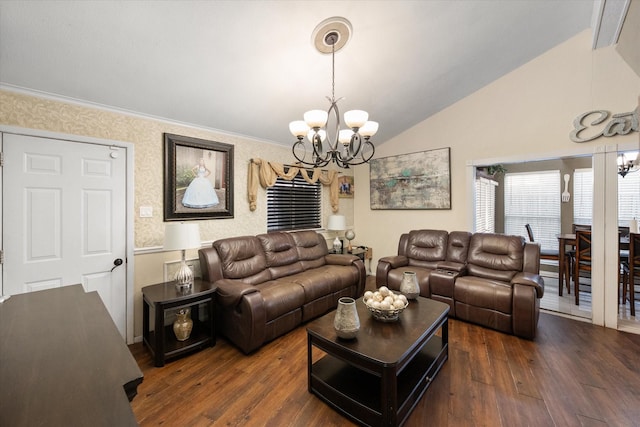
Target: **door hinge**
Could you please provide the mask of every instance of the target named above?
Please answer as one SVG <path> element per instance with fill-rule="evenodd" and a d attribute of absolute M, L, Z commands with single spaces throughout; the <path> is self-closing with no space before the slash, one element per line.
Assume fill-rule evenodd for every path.
<path fill-rule="evenodd" d="M 4 153 L 2 152 L 0 152 L 0 167 L 4 167 Z"/>
<path fill-rule="evenodd" d="M 0 265 L 3 264 L 4 264 L 4 253 L 1 249 L 0 251 Z"/>

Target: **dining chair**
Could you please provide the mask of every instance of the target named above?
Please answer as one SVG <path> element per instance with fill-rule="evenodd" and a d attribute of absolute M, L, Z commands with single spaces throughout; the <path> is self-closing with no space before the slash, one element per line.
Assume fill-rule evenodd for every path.
<path fill-rule="evenodd" d="M 623 293 L 622 300 L 625 305 L 628 297 L 630 304 L 630 312 L 631 316 L 635 316 L 635 289 L 634 289 L 636 278 L 640 278 L 640 234 L 636 233 L 629 233 L 629 253 L 628 260 L 623 262 L 623 267 L 625 276 L 623 286 Z"/>
<path fill-rule="evenodd" d="M 572 234 L 575 234 L 577 230 L 591 230 L 591 225 L 585 224 L 574 224 L 576 223 L 572 224 Z"/>
<path fill-rule="evenodd" d="M 559 266 L 559 249 L 544 249 L 540 248 L 540 260 L 549 260 L 558 262 L 558 268 Z M 564 271 L 558 273 L 564 275 L 567 288 L 567 293 L 571 294 L 570 293 L 570 276 L 571 266 L 571 258 L 569 254 L 565 254 Z M 530 224 L 525 224 L 525 226 L 528 236 L 530 242 L 535 242 L 534 235 Z M 559 297 L 563 295 L 563 289 L 559 285 L 558 290 Z"/>
<path fill-rule="evenodd" d="M 574 267 L 574 283 L 575 305 L 579 305 L 580 272 L 588 272 L 589 278 L 591 275 L 591 231 L 589 230 L 576 229 L 576 241 Z"/>

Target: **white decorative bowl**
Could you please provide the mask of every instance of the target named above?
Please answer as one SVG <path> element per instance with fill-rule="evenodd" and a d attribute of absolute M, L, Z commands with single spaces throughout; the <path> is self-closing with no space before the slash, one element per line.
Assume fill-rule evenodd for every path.
<path fill-rule="evenodd" d="M 367 302 L 363 300 L 365 305 L 371 313 L 374 318 L 379 321 L 386 322 L 394 322 L 398 320 L 400 314 L 407 307 L 409 303 L 407 302 L 404 307 L 400 308 L 385 310 L 377 308 L 370 306 Z"/>

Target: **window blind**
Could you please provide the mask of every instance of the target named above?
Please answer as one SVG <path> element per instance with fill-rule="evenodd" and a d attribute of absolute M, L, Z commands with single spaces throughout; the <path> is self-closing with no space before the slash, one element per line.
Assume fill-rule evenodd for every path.
<path fill-rule="evenodd" d="M 299 173 L 293 180 L 289 181 L 278 177 L 274 186 L 267 188 L 267 231 L 310 229 L 321 227 L 321 183 L 309 184 Z"/>
<path fill-rule="evenodd" d="M 640 219 L 640 173 L 629 173 L 624 178 L 618 174 L 618 226 L 628 227 L 630 219 Z M 592 225 L 593 196 L 593 173 L 592 169 L 577 169 L 574 174 L 574 223 Z"/>
<path fill-rule="evenodd" d="M 583 225 L 592 225 L 593 195 L 593 171 L 591 168 L 575 169 L 573 176 L 573 223 Z"/>
<path fill-rule="evenodd" d="M 504 202 L 505 216 L 505 234 L 522 236 L 528 240 L 525 224 L 530 224 L 536 241 L 545 249 L 557 249 L 557 236 L 561 229 L 561 187 L 560 170 L 552 171 L 541 171 L 522 173 L 506 173 L 505 178 L 505 198 Z"/>
<path fill-rule="evenodd" d="M 630 219 L 640 219 L 640 171 L 637 172 L 629 173 L 624 178 L 618 175 L 618 226 L 628 227 Z"/>
<path fill-rule="evenodd" d="M 475 182 L 476 205 L 475 214 L 475 231 L 483 233 L 495 233 L 495 198 L 496 188 L 498 184 L 496 181 L 487 179 L 482 177 L 478 177 Z"/>

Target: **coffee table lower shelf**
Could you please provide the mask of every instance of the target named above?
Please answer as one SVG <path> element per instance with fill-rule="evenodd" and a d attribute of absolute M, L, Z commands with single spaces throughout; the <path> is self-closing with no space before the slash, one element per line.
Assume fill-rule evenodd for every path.
<path fill-rule="evenodd" d="M 309 382 L 309 390 L 335 409 L 359 424 L 372 426 L 389 425 L 389 421 L 394 420 L 399 424 L 403 423 L 411 412 L 447 359 L 448 355 L 448 344 L 438 336 L 432 336 L 424 346 L 401 371 L 396 377 L 389 380 L 395 382 L 397 401 L 389 401 L 394 394 L 387 390 L 390 384 L 383 384 L 384 366 L 380 373 L 362 369 L 327 353 L 312 365 Z M 388 413 L 395 408 L 395 413 Z"/>

